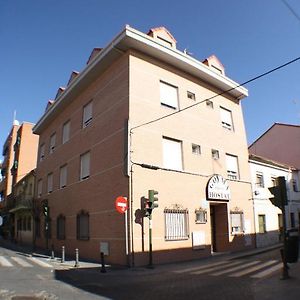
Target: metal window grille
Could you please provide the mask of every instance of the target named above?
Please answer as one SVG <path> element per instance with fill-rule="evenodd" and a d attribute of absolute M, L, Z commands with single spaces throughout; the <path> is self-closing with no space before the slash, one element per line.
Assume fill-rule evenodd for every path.
<path fill-rule="evenodd" d="M 235 211 L 230 213 L 231 223 L 231 232 L 232 234 L 239 233 L 243 233 L 244 231 L 244 216 L 243 212 L 237 211 Z"/>
<path fill-rule="evenodd" d="M 184 240 L 189 238 L 189 226 L 188 222 L 189 218 L 188 210 L 186 209 L 166 209 L 164 210 L 165 222 L 165 240 L 168 241 L 180 240 Z"/>

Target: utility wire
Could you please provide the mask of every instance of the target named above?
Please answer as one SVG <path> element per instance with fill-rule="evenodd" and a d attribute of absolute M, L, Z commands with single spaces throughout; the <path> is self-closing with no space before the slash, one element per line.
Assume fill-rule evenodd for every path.
<path fill-rule="evenodd" d="M 201 101 L 174 112 L 152 120 L 141 124 L 131 128 L 130 132 L 132 133 L 132 130 L 151 124 L 157 122 L 161 120 L 180 113 L 186 110 L 199 105 L 204 102 L 211 100 L 217 97 L 225 94 L 229 92 L 259 79 L 272 73 L 289 65 L 299 60 L 300 60 L 300 56 L 296 58 L 291 60 L 270 70 L 252 78 L 234 87 L 219 93 L 215 95 L 205 99 Z"/>
<path fill-rule="evenodd" d="M 285 0 L 281 0 L 282 2 L 289 10 L 296 18 L 300 23 L 300 17 L 289 3 Z"/>

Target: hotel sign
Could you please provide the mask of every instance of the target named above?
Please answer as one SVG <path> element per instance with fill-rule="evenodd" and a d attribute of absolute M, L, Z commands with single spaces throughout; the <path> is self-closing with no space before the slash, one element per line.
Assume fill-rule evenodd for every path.
<path fill-rule="evenodd" d="M 210 200 L 225 201 L 229 201 L 231 197 L 230 192 L 229 186 L 227 180 L 220 175 L 213 175 L 208 182 L 207 187 L 207 199 Z"/>

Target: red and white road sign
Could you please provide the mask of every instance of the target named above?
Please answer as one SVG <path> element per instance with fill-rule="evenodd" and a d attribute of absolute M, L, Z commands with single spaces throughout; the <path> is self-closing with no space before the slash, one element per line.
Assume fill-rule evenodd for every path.
<path fill-rule="evenodd" d="M 128 208 L 128 202 L 126 197 L 125 197 L 120 196 L 116 198 L 115 203 L 115 207 L 118 212 L 123 214 L 124 213 L 125 213 Z"/>

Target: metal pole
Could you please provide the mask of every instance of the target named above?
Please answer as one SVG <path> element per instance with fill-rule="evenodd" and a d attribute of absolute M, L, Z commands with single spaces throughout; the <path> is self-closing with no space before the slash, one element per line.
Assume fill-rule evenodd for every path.
<path fill-rule="evenodd" d="M 127 227 L 128 223 L 128 208 L 125 213 L 125 244 L 126 242 L 125 246 L 126 256 L 128 259 L 128 252 L 129 254 L 128 249 L 128 225 Z"/>
<path fill-rule="evenodd" d="M 149 220 L 149 267 L 152 268 L 153 266 L 152 249 L 152 216 L 150 213 Z"/>
<path fill-rule="evenodd" d="M 79 267 L 79 250 L 77 247 L 75 250 L 75 267 Z"/>
<path fill-rule="evenodd" d="M 54 251 L 54 246 L 52 243 L 51 248 L 51 259 L 54 259 L 55 258 Z"/>
<path fill-rule="evenodd" d="M 285 210 L 285 204 L 284 202 L 282 206 L 283 224 L 283 231 L 284 247 L 282 252 L 282 257 L 283 265 L 282 274 L 281 278 L 282 280 L 289 279 L 288 267 L 286 258 L 287 250 L 287 228 Z"/>
<path fill-rule="evenodd" d="M 105 264 L 104 258 L 104 254 L 105 253 L 101 252 L 101 273 L 106 273 Z"/>
<path fill-rule="evenodd" d="M 64 263 L 65 261 L 65 246 L 62 246 L 62 252 L 61 263 Z"/>

